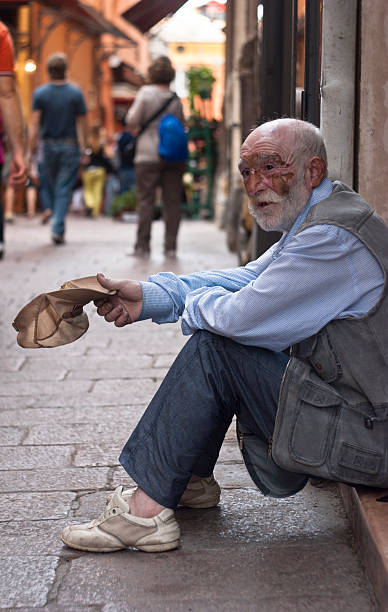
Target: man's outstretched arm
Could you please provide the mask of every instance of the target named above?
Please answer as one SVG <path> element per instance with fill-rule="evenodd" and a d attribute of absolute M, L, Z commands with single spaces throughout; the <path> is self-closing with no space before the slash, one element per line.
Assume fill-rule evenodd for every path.
<path fill-rule="evenodd" d="M 109 322 L 114 322 L 116 326 L 121 327 L 139 320 L 151 319 L 158 324 L 176 322 L 183 313 L 187 295 L 198 288 L 215 287 L 222 287 L 228 291 L 233 292 L 237 291 L 256 279 L 266 265 L 263 256 L 256 261 L 246 266 L 233 269 L 206 271 L 178 276 L 170 272 L 162 273 L 151 276 L 147 282 L 131 280 L 115 280 L 106 278 L 103 274 L 98 274 L 97 277 L 102 286 L 110 290 L 116 290 L 118 294 L 99 300 L 95 303 L 98 308 L 97 312 Z M 270 251 L 267 251 L 266 257 L 270 257 Z"/>

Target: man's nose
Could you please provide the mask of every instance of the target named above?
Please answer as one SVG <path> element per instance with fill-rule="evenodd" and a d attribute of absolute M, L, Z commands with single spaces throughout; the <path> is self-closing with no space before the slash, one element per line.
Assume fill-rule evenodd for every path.
<path fill-rule="evenodd" d="M 250 172 L 249 177 L 245 184 L 246 190 L 249 197 L 253 197 L 259 193 L 267 189 L 267 187 L 264 181 L 264 178 L 262 174 L 259 170 L 255 170 Z"/>

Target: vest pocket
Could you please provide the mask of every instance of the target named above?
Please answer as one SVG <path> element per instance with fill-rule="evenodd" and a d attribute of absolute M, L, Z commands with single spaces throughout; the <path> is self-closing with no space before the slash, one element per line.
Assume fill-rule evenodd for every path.
<path fill-rule="evenodd" d="M 339 415 L 338 408 L 342 399 L 334 393 L 330 392 L 322 386 L 318 386 L 307 380 L 301 389 L 300 398 L 296 410 L 289 443 L 289 451 L 292 458 L 297 462 L 309 467 L 317 467 L 325 463 L 330 449 L 330 437 Z"/>
<path fill-rule="evenodd" d="M 388 415 L 372 416 L 373 410 L 371 406 L 365 407 L 365 405 L 352 407 L 345 405 L 341 412 L 341 417 L 336 428 L 335 442 L 331 453 L 330 464 L 333 477 L 344 482 L 383 487 L 388 486 L 387 454 L 388 430 Z"/>

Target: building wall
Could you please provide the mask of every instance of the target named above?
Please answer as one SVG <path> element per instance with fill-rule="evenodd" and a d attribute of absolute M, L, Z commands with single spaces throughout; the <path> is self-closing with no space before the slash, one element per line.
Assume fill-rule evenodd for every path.
<path fill-rule="evenodd" d="M 361 4 L 361 57 L 360 102 L 358 174 L 358 187 L 359 191 L 372 207 L 388 221 L 388 207 L 386 173 L 388 165 L 388 62 L 384 60 L 388 55 L 388 17 L 386 0 L 364 0 Z"/>
<path fill-rule="evenodd" d="M 98 83 L 96 72 L 96 55 L 99 43 L 99 36 L 91 33 L 81 24 L 69 19 L 60 20 L 56 21 L 55 15 L 49 12 L 45 6 L 37 2 L 31 2 L 30 15 L 26 16 L 27 7 L 20 8 L 20 18 L 22 22 L 29 21 L 31 41 L 32 55 L 37 67 L 35 72 L 27 74 L 24 70 L 25 51 L 18 56 L 18 78 L 21 88 L 23 108 L 28 123 L 31 112 L 31 100 L 33 89 L 49 81 L 46 69 L 46 61 L 53 52 L 65 52 L 69 58 L 68 78 L 82 89 L 88 109 L 88 121 L 92 123 L 98 122 L 100 118 Z"/>
<path fill-rule="evenodd" d="M 114 36 L 110 34 L 99 35 L 90 31 L 86 25 L 67 17 L 63 17 L 60 10 L 54 11 L 40 2 L 31 2 L 29 6 L 23 6 L 18 9 L 18 30 L 25 33 L 25 40 L 30 40 L 30 49 L 21 47 L 17 55 L 16 67 L 23 108 L 27 123 L 30 119 L 32 93 L 36 87 L 47 82 L 48 78 L 45 67 L 47 58 L 54 52 L 65 52 L 69 59 L 68 78 L 82 88 L 88 109 L 88 125 L 102 125 L 108 138 L 114 135 L 116 127 L 114 117 L 114 101 L 112 97 L 112 78 L 109 62 L 113 55 L 120 61 L 132 66 L 141 74 L 145 74 L 149 62 L 148 37 L 121 17 L 121 13 L 128 8 L 128 2 L 89 0 L 89 4 L 102 13 L 104 17 L 129 38 Z M 30 54 L 35 61 L 37 68 L 33 73 L 25 73 L 24 66 Z"/>
<path fill-rule="evenodd" d="M 121 61 L 133 67 L 140 75 L 145 75 L 149 62 L 148 38 L 126 20 L 121 17 L 122 13 L 130 7 L 130 2 L 123 0 L 112 0 L 108 2 L 99 0 L 89 0 L 89 3 L 102 13 L 105 17 L 109 21 L 121 31 L 131 38 L 131 41 L 123 38 L 118 38 L 106 33 L 101 38 L 101 55 L 106 58 L 101 67 L 100 76 L 100 97 L 104 120 L 104 125 L 108 139 L 116 132 L 116 123 L 114 115 L 114 100 L 112 96 L 112 77 L 109 65 L 109 57 L 113 57 L 116 63 Z"/>
<path fill-rule="evenodd" d="M 175 41 L 168 44 L 168 54 L 177 72 L 180 71 L 185 73 L 190 67 L 194 66 L 205 65 L 211 69 L 216 80 L 213 85 L 211 100 L 206 101 L 204 107 L 207 118 L 221 120 L 222 118 L 222 108 L 224 93 L 224 44 L 216 42 L 204 42 L 200 43 L 190 42 L 179 42 Z M 183 100 L 185 114 L 187 117 L 190 113 L 190 104 L 187 96 Z M 183 47 L 184 51 L 180 51 Z"/>

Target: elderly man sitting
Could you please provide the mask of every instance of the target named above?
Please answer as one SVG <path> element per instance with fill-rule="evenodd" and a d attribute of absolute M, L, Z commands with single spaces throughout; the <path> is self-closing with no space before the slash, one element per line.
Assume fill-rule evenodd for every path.
<path fill-rule="evenodd" d="M 120 462 L 138 486 L 133 492 L 119 487 L 109 498 L 105 512 L 91 523 L 66 527 L 61 537 L 69 547 L 91 551 L 111 551 L 133 546 L 145 551 L 165 551 L 179 546 L 180 532 L 173 510 L 179 504 L 199 508 L 217 505 L 221 492 L 212 474 L 222 443 L 233 416 L 237 415 L 240 446 L 248 471 L 263 494 L 279 497 L 296 494 L 312 475 L 350 483 L 388 487 L 387 450 L 388 346 L 386 280 L 388 265 L 388 226 L 349 186 L 328 180 L 325 146 L 317 127 L 295 119 L 281 119 L 263 124 L 251 133 L 241 147 L 240 173 L 250 200 L 250 212 L 263 229 L 283 232 L 282 238 L 257 260 L 236 269 L 201 272 L 181 276 L 160 272 L 146 281 L 98 279 L 104 287 L 117 293 L 97 302 L 98 314 L 119 327 L 149 318 L 158 323 L 174 322 L 181 316 L 183 334 L 191 335 L 121 453 Z"/>

